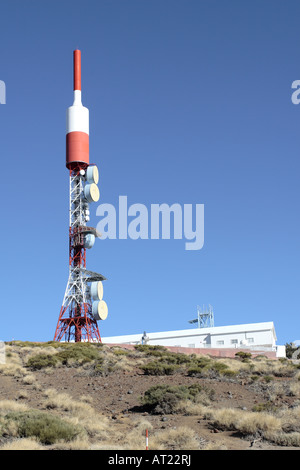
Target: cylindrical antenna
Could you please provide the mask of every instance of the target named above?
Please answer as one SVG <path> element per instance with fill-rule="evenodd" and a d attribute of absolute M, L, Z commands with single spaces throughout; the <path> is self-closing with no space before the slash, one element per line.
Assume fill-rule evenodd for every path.
<path fill-rule="evenodd" d="M 74 91 L 77 90 L 81 90 L 81 51 L 79 50 L 74 50 L 73 54 L 74 66 Z"/>
<path fill-rule="evenodd" d="M 67 109 L 66 130 L 66 166 L 70 169 L 79 164 L 81 165 L 81 169 L 85 169 L 89 164 L 89 112 L 86 107 L 82 106 L 81 95 L 81 50 L 73 50 L 73 66 L 74 88 L 74 98 L 73 105 Z M 96 186 L 94 183 L 93 187 Z"/>

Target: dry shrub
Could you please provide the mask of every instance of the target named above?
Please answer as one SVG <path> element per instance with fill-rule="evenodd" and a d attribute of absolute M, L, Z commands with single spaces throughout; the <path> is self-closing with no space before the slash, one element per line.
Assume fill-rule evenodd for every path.
<path fill-rule="evenodd" d="M 23 384 L 32 386 L 32 389 L 36 390 L 40 390 L 43 388 L 37 380 L 34 374 L 28 374 L 21 378 Z"/>
<path fill-rule="evenodd" d="M 96 450 L 125 450 L 123 446 L 118 444 L 114 444 L 110 442 L 102 442 L 104 443 L 91 444 L 90 449 L 91 450 L 95 451 Z"/>
<path fill-rule="evenodd" d="M 19 403 L 13 400 L 1 400 L 0 403 L 0 415 L 4 415 L 10 412 L 20 412 L 28 410 L 28 406 L 22 403 Z"/>
<path fill-rule="evenodd" d="M 246 412 L 241 410 L 231 409 L 218 409 L 220 410 L 207 409 L 204 415 L 207 419 L 210 419 L 214 427 L 225 430 L 233 430 L 238 431 L 245 435 L 260 435 L 262 438 L 280 446 L 300 447 L 300 406 L 288 409 L 282 409 L 276 412 L 276 415 L 264 412 Z"/>
<path fill-rule="evenodd" d="M 42 450 L 46 448 L 35 439 L 31 438 L 20 438 L 12 441 L 3 445 L 0 449 L 1 451 L 4 450 L 14 451 L 17 450 Z"/>
<path fill-rule="evenodd" d="M 81 428 L 77 426 L 74 426 L 56 415 L 37 410 L 29 410 L 27 411 L 9 412 L 3 419 L 2 426 L 13 424 L 14 426 L 14 437 L 27 438 L 37 438 L 42 444 L 50 445 L 60 440 L 70 441 L 82 434 Z"/>
<path fill-rule="evenodd" d="M 133 369 L 133 364 L 132 360 L 125 355 L 121 356 L 118 356 L 113 366 L 113 371 L 118 371 L 120 370 L 125 371 L 129 371 Z"/>
<path fill-rule="evenodd" d="M 5 376 L 12 376 L 17 378 L 21 378 L 27 374 L 27 370 L 19 364 L 15 363 L 6 362 L 5 364 L 0 364 L 0 374 L 1 374 Z"/>
<path fill-rule="evenodd" d="M 142 417 L 139 417 L 130 422 L 130 427 L 125 433 L 121 433 L 115 429 L 111 428 L 112 433 L 111 438 L 111 442 L 107 441 L 108 446 L 112 441 L 115 445 L 119 444 L 123 450 L 133 450 L 131 449 L 140 450 L 145 450 L 145 440 L 146 430 L 152 430 L 153 427 L 150 421 Z"/>
<path fill-rule="evenodd" d="M 266 394 L 268 401 L 269 404 L 275 403 L 277 399 L 281 398 L 286 395 L 286 388 L 284 383 L 278 382 L 273 382 L 267 386 L 266 389 Z"/>
<path fill-rule="evenodd" d="M 298 367 L 296 370 L 295 368 L 295 373 L 293 378 L 295 379 L 293 380 L 300 380 L 300 371 Z"/>
<path fill-rule="evenodd" d="M 29 395 L 27 391 L 25 390 L 19 390 L 17 396 L 18 399 L 28 399 L 29 397 Z"/>
<path fill-rule="evenodd" d="M 16 422 L 9 420 L 8 420 L 4 417 L 0 417 L 0 434 L 4 436 L 5 435 L 6 437 L 17 438 L 19 437 L 18 426 Z"/>
<path fill-rule="evenodd" d="M 91 414 L 95 412 L 93 408 L 88 403 L 78 400 L 73 399 L 71 396 L 65 393 L 59 393 L 54 389 L 47 389 L 43 394 L 47 397 L 43 404 L 46 408 L 51 409 L 59 409 L 65 411 L 71 412 L 76 416 L 81 418 L 85 415 Z"/>
<path fill-rule="evenodd" d="M 286 409 L 282 409 L 278 412 L 278 416 L 281 420 L 283 432 L 300 432 L 300 406 L 296 406 L 298 407 Z"/>
<path fill-rule="evenodd" d="M 153 386 L 146 390 L 141 400 L 146 409 L 153 414 L 171 414 L 176 412 L 177 407 L 180 402 L 189 400 L 195 403 L 203 402 L 206 395 L 206 400 L 212 400 L 214 396 L 214 390 L 196 383 L 193 384 L 188 386 L 182 385 L 175 386 L 165 385 L 159 385 Z"/>
<path fill-rule="evenodd" d="M 93 404 L 93 398 L 89 395 L 83 395 L 79 397 L 80 402 L 82 402 L 87 403 L 91 405 Z"/>
<path fill-rule="evenodd" d="M 114 355 L 119 356 L 126 356 L 130 354 L 130 351 L 127 350 L 118 346 L 113 346 L 112 348 L 111 346 L 111 351 Z"/>
<path fill-rule="evenodd" d="M 0 400 L 0 435 L 4 435 L 12 437 L 18 437 L 18 428 L 16 423 L 12 421 L 6 419 L 6 415 L 7 416 L 11 413 L 25 412 L 29 408 L 24 404 L 19 403 L 13 400 Z"/>
<path fill-rule="evenodd" d="M 217 360 L 224 364 L 231 370 L 237 373 L 244 372 L 242 371 L 247 371 L 249 368 L 248 363 L 245 363 L 241 361 L 235 359 L 225 358 L 221 358 Z"/>
<path fill-rule="evenodd" d="M 5 356 L 6 362 L 13 363 L 22 364 L 22 360 L 19 353 L 19 349 L 6 344 L 5 347 Z"/>
<path fill-rule="evenodd" d="M 176 364 L 171 364 L 165 363 L 159 360 L 155 361 L 151 361 L 141 367 L 141 368 L 144 372 L 145 375 L 172 375 L 178 370 L 179 366 Z"/>
<path fill-rule="evenodd" d="M 19 352 L 15 352 L 15 350 L 12 346 L 6 345 L 5 348 L 5 363 L 0 365 L 0 374 L 7 376 L 13 376 L 17 378 L 22 377 L 27 374 L 27 370 L 23 366 L 23 362 Z"/>
<path fill-rule="evenodd" d="M 221 440 L 221 441 L 217 443 L 213 442 L 209 442 L 205 444 L 205 446 L 200 449 L 206 451 L 213 450 L 211 451 L 222 450 L 228 450 L 228 449 L 225 443 Z"/>
<path fill-rule="evenodd" d="M 132 360 L 125 355 L 117 356 L 111 351 L 107 350 L 104 354 L 98 356 L 96 359 L 86 363 L 83 363 L 81 368 L 79 370 L 79 374 L 82 376 L 107 376 L 114 372 L 123 371 L 129 371 L 133 369 L 136 365 Z"/>
<path fill-rule="evenodd" d="M 79 425 L 85 430 L 87 434 L 90 438 L 97 439 L 101 441 L 108 439 L 109 441 L 111 438 L 111 425 L 108 419 L 104 416 L 100 415 L 93 411 L 93 413 L 85 415 L 81 417 L 74 415 L 72 415 L 69 419 L 70 422 L 75 425 Z"/>
<path fill-rule="evenodd" d="M 37 354 L 32 356 L 27 359 L 26 365 L 29 369 L 34 370 L 38 370 L 52 368 L 57 366 L 58 362 L 55 355 L 51 355 L 42 353 L 41 354 Z"/>
<path fill-rule="evenodd" d="M 235 430 L 235 425 L 238 419 L 239 411 L 232 408 L 224 408 L 215 410 L 210 408 L 206 410 L 203 417 L 212 421 L 214 426 L 220 429 L 229 430 Z"/>
<path fill-rule="evenodd" d="M 176 429 L 165 430 L 157 433 L 153 436 L 149 435 L 149 449 L 154 450 L 168 450 L 172 449 L 181 450 L 196 450 L 200 448 L 199 441 L 195 432 L 190 428 L 183 426 Z"/>
<path fill-rule="evenodd" d="M 267 440 L 275 444 L 280 446 L 295 447 L 300 447 L 300 432 L 291 432 L 287 433 L 281 432 L 277 433 L 267 432 L 264 436 Z"/>
<path fill-rule="evenodd" d="M 89 450 L 91 446 L 87 438 L 85 437 L 80 437 L 82 438 L 77 438 L 70 442 L 60 441 L 54 444 L 51 448 L 51 449 L 56 450 Z"/>
<path fill-rule="evenodd" d="M 57 353 L 58 349 L 52 346 L 47 346 L 41 347 L 38 346 L 34 347 L 27 347 L 19 348 L 19 350 L 22 354 L 22 356 L 26 362 L 29 358 L 30 358 L 36 355 L 43 354 L 50 355 L 48 356 L 53 355 Z"/>
<path fill-rule="evenodd" d="M 248 412 L 231 408 L 226 409 L 208 410 L 206 413 L 206 417 L 212 420 L 214 426 L 219 429 L 236 430 L 246 435 L 253 434 L 261 431 L 264 432 L 276 432 L 281 430 L 282 423 L 279 418 L 271 414 L 264 412 Z"/>
<path fill-rule="evenodd" d="M 176 405 L 175 410 L 176 413 L 181 413 L 190 416 L 201 416 L 205 415 L 207 409 L 204 403 L 199 402 L 195 403 L 189 400 L 182 400 Z"/>
<path fill-rule="evenodd" d="M 130 424 L 126 427 L 126 419 L 121 427 L 119 422 L 116 421 L 112 422 L 99 416 L 95 422 L 95 426 L 98 426 L 97 432 L 93 434 L 89 434 L 93 439 L 89 446 L 91 450 L 145 450 L 145 435 L 146 429 L 151 430 L 153 425 L 146 419 L 142 417 L 134 418 L 130 420 Z M 87 431 L 86 423 L 80 423 Z"/>
<path fill-rule="evenodd" d="M 292 377 L 295 373 L 295 369 L 292 363 L 288 363 L 286 364 L 280 361 L 268 359 L 269 358 L 263 358 L 259 360 L 255 360 L 251 361 L 250 368 L 252 372 L 261 375 L 272 375 L 278 377 Z"/>
<path fill-rule="evenodd" d="M 281 430 L 281 421 L 275 416 L 271 414 L 263 412 L 252 412 L 254 413 L 249 412 L 244 415 L 238 422 L 238 430 L 244 434 L 254 434 L 260 431 L 266 432 L 270 431 L 277 432 Z"/>
<path fill-rule="evenodd" d="M 109 424 L 108 419 L 101 415 L 99 415 L 91 405 L 85 401 L 80 400 L 76 400 L 66 393 L 59 393 L 54 389 L 47 389 L 44 393 L 46 398 L 43 404 L 47 409 L 57 409 L 61 411 L 69 413 L 68 421 L 75 425 L 80 425 L 87 432 L 90 437 L 97 437 L 103 439 L 108 436 Z"/>
<path fill-rule="evenodd" d="M 295 397 L 300 398 L 300 382 L 298 381 L 296 382 L 291 382 L 289 385 L 289 391 L 290 395 L 294 396 Z"/>
<path fill-rule="evenodd" d="M 36 377 L 32 374 L 26 374 L 22 379 L 22 383 L 26 385 L 34 385 L 32 384 L 36 383 Z"/>

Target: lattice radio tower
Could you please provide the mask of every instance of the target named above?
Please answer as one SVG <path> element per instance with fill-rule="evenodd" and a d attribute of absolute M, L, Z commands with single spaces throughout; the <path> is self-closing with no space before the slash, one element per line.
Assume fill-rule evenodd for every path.
<path fill-rule="evenodd" d="M 81 342 L 79 341 L 102 342 L 97 321 L 107 319 L 107 306 L 103 298 L 103 275 L 86 270 L 86 249 L 92 248 L 96 238 L 100 235 L 95 228 L 87 226 L 89 219 L 89 204 L 99 200 L 98 180 L 99 176 L 97 166 L 89 163 L 89 110 L 81 105 L 81 54 L 80 50 L 74 50 L 74 103 L 67 111 L 66 156 L 66 165 L 69 171 L 69 277 L 53 341 Z"/>

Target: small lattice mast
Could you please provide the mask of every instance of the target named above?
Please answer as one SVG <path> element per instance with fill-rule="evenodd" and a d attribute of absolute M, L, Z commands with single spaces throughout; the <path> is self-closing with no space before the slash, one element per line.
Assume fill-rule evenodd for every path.
<path fill-rule="evenodd" d="M 103 275 L 86 270 L 86 250 L 92 248 L 96 238 L 100 235 L 95 228 L 87 226 L 89 219 L 89 205 L 93 202 L 97 202 L 100 196 L 98 187 L 99 173 L 96 165 L 89 163 L 89 110 L 81 104 L 81 50 L 75 50 L 73 55 L 74 61 L 74 103 L 67 111 L 66 152 L 66 165 L 69 171 L 69 277 L 53 341 L 75 341 L 102 342 L 97 321 L 107 319 L 107 306 L 103 298 Z"/>
<path fill-rule="evenodd" d="M 211 305 L 209 305 L 208 309 L 203 306 L 203 309 L 199 306 L 197 306 L 197 318 L 189 321 L 189 323 L 193 324 L 197 323 L 198 324 L 198 328 L 207 328 L 214 327 L 214 314 L 213 309 Z"/>

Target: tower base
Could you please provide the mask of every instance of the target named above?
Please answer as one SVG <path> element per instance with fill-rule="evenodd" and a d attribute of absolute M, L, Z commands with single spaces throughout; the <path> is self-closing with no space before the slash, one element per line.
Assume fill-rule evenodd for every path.
<path fill-rule="evenodd" d="M 81 309 L 83 313 L 78 314 L 78 309 L 76 306 L 75 312 L 69 311 L 72 309 L 66 309 L 62 306 L 54 337 L 54 341 L 77 342 L 92 342 L 101 343 L 101 337 L 96 320 L 89 314 L 91 306 L 87 304 L 84 304 Z"/>

